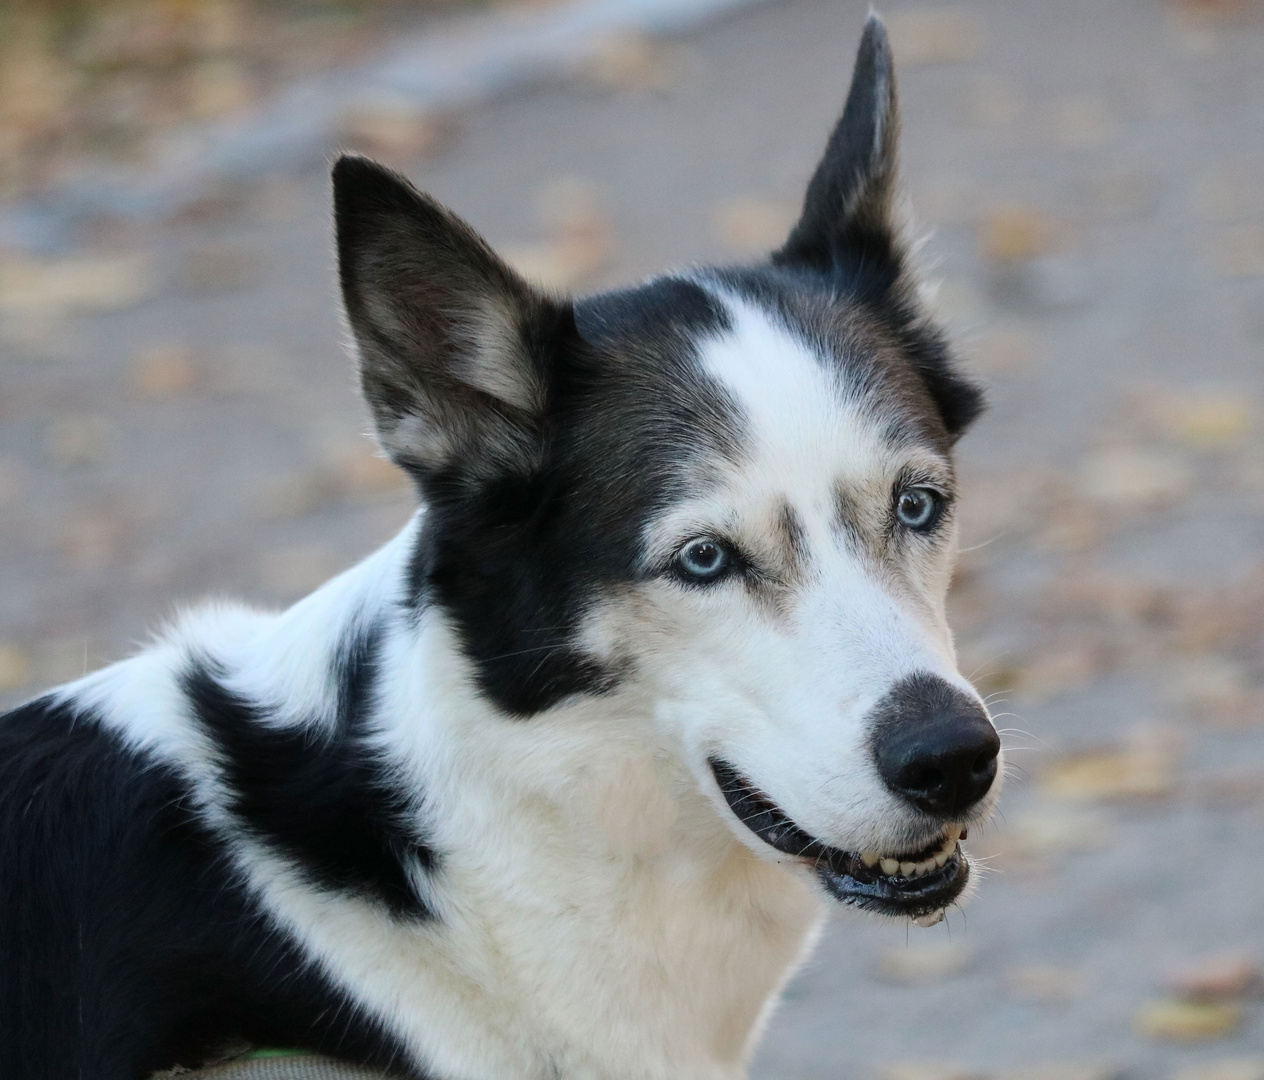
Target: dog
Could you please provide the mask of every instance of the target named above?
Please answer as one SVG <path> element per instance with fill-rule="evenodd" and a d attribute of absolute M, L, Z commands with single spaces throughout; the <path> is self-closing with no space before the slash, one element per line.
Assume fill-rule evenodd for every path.
<path fill-rule="evenodd" d="M 8 1080 L 134 1080 L 169 1066 L 195 1066 L 229 1042 L 313 1050 L 408 1077 L 454 1080 L 737 1080 L 784 982 L 809 952 L 830 903 L 933 923 L 964 893 L 971 869 L 959 842 L 997 799 L 1000 741 L 982 701 L 957 670 L 944 606 L 955 552 L 953 446 L 983 403 L 923 307 L 898 209 L 896 84 L 886 33 L 875 16 L 865 28 L 847 101 L 786 244 L 758 265 L 690 270 L 576 301 L 544 295 L 516 275 L 465 222 L 388 170 L 358 156 L 341 157 L 333 171 L 338 262 L 346 315 L 380 446 L 415 482 L 422 506 L 397 539 L 281 614 L 218 605 L 187 613 L 141 652 L 0 717 L 0 1074 Z"/>

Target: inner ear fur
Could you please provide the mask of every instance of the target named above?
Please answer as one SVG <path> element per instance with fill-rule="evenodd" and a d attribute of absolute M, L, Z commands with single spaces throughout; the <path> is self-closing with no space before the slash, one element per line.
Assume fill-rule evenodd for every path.
<path fill-rule="evenodd" d="M 384 449 L 401 465 L 422 475 L 442 471 L 482 478 L 529 470 L 539 461 L 540 429 L 548 391 L 549 356 L 574 325 L 570 304 L 540 295 L 498 257 L 469 225 L 394 172 L 363 158 L 344 155 L 333 168 L 333 185 L 339 271 L 345 311 L 359 354 L 361 385 Z"/>

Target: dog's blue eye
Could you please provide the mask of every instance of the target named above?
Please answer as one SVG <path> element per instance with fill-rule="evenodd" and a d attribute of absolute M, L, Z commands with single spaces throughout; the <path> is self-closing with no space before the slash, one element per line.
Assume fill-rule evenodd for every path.
<path fill-rule="evenodd" d="M 917 531 L 928 531 L 938 519 L 943 503 L 942 497 L 936 490 L 926 487 L 910 487 L 902 490 L 898 495 L 896 503 L 896 516 L 900 523 L 907 528 Z"/>
<path fill-rule="evenodd" d="M 709 539 L 696 539 L 685 545 L 677 555 L 676 566 L 681 575 L 690 580 L 701 583 L 709 583 L 717 580 L 728 571 L 733 561 L 731 551 L 720 542 Z"/>

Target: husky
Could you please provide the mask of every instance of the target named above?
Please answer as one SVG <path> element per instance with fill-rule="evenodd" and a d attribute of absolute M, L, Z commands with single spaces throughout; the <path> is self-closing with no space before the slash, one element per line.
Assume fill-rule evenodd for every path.
<path fill-rule="evenodd" d="M 385 167 L 348 155 L 332 169 L 338 258 L 345 311 L 380 446 L 416 483 L 421 507 L 397 539 L 282 613 L 215 605 L 185 615 L 140 653 L 42 696 L 0 717 L 0 1074 L 8 1080 L 135 1080 L 172 1065 L 195 1066 L 228 1042 L 308 1049 L 419 1080 L 739 1080 L 779 990 L 810 949 L 831 904 L 932 923 L 963 895 L 971 869 L 959 841 L 994 805 L 1001 745 L 982 700 L 957 670 L 944 606 L 955 550 L 953 446 L 983 403 L 923 308 L 898 210 L 896 85 L 885 29 L 875 17 L 866 25 L 847 102 L 786 244 L 758 265 L 673 272 L 631 288 L 568 301 L 531 288 L 462 220 Z"/>

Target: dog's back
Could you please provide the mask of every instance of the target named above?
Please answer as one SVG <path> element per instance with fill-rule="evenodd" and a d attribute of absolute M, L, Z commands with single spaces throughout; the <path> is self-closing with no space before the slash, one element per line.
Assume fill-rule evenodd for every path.
<path fill-rule="evenodd" d="M 272 1045 L 312 1046 L 386 1067 L 399 1051 L 268 917 L 243 881 L 228 852 L 195 810 L 188 785 L 175 771 L 128 747 L 92 710 L 69 699 L 42 698 L 0 718 L 0 1074 L 10 1080 L 91 1077 L 95 1080 L 132 1080 L 160 1068 L 214 1054 L 229 1036 Z"/>

